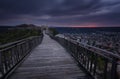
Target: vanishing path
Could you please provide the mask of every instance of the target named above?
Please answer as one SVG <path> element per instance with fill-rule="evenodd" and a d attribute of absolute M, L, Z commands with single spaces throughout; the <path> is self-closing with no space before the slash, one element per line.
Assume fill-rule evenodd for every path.
<path fill-rule="evenodd" d="M 86 74 L 79 68 L 74 60 L 64 48 L 58 43 L 49 37 L 50 36 L 44 35 L 43 41 L 42 42 L 39 46 L 35 48 L 24 62 L 20 65 L 8 79 L 89 79 L 84 77 L 86 77 Z"/>

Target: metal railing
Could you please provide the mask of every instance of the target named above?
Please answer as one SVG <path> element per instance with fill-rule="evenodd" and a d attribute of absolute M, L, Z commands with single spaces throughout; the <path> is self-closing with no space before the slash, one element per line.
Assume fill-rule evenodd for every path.
<path fill-rule="evenodd" d="M 31 50 L 37 46 L 37 45 L 41 43 L 43 37 L 42 33 L 40 36 L 34 36 L 21 40 L 7 44 L 0 46 L 0 79 L 6 79 L 7 77 L 19 63 L 29 54 Z"/>
<path fill-rule="evenodd" d="M 83 46 L 80 44 L 74 41 L 72 41 L 68 39 L 57 37 L 50 37 L 52 38 L 59 42 L 62 45 L 69 51 L 71 52 L 71 54 L 84 69 L 84 70 L 88 73 L 95 79 L 119 79 L 118 76 L 119 72 L 117 72 L 118 68 L 117 68 L 119 64 L 118 65 L 118 61 L 120 61 L 120 56 L 117 56 L 106 52 L 106 54 L 104 54 L 100 53 L 103 51 L 99 52 L 96 52 L 98 51 L 91 49 L 91 46 L 90 48 L 88 47 Z M 105 51 L 103 52 L 105 53 Z"/>

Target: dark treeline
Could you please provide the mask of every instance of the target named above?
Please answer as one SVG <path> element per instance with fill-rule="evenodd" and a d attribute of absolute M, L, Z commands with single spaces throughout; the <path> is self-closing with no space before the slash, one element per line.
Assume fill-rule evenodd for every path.
<path fill-rule="evenodd" d="M 49 28 L 49 31 L 52 36 L 54 36 L 58 34 L 59 32 L 54 28 Z"/>

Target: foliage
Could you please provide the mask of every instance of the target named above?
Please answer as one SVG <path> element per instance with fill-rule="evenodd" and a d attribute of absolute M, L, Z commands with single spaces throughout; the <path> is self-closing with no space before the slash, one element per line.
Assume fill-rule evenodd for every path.
<path fill-rule="evenodd" d="M 59 32 L 54 28 L 49 28 L 50 33 L 54 36 L 58 34 Z"/>
<path fill-rule="evenodd" d="M 105 62 L 105 61 L 102 57 L 98 57 L 97 59 L 98 63 L 97 61 L 98 65 L 98 69 L 100 70 L 104 70 Z"/>
<path fill-rule="evenodd" d="M 35 36 L 40 35 L 41 31 L 36 29 L 27 29 L 23 28 L 25 29 L 11 29 L 6 32 L 4 32 L 0 33 L 0 43 L 3 44 L 15 41 L 26 38 L 31 36 Z"/>

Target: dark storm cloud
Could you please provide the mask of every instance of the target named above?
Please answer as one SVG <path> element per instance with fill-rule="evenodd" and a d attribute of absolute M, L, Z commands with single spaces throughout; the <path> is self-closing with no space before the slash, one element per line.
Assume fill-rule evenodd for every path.
<path fill-rule="evenodd" d="M 120 9 L 119 11 L 120 5 L 120 1 L 118 0 L 0 0 L 0 23 L 2 24 L 14 22 L 14 23 L 18 23 L 26 21 L 26 22 L 30 22 L 40 24 L 40 23 L 53 24 L 60 25 L 58 24 L 65 25 L 80 25 L 88 23 L 92 24 L 93 23 L 104 25 L 108 25 L 112 24 L 116 25 L 120 25 L 119 21 L 120 15 Z"/>

